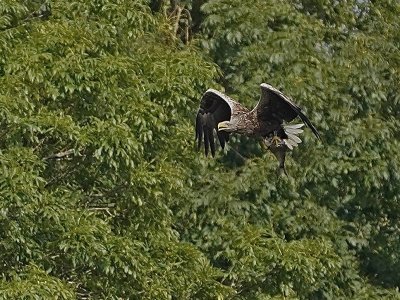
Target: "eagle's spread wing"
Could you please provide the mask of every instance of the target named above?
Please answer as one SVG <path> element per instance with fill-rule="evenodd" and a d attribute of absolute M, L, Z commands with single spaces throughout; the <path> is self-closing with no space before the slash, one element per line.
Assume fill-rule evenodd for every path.
<path fill-rule="evenodd" d="M 261 92 L 261 98 L 255 109 L 257 112 L 258 119 L 261 121 L 274 121 L 282 124 L 283 120 L 289 122 L 298 116 L 299 116 L 304 123 L 311 129 L 317 138 L 320 138 L 319 133 L 307 117 L 301 112 L 301 108 L 296 105 L 290 98 L 286 96 L 281 92 L 270 85 L 265 83 L 260 84 Z"/>
<path fill-rule="evenodd" d="M 196 133 L 197 147 L 199 150 L 204 137 L 205 153 L 207 157 L 210 148 L 213 157 L 215 154 L 214 128 L 217 132 L 217 134 L 221 147 L 224 148 L 225 144 L 229 139 L 229 133 L 217 130 L 218 123 L 230 120 L 232 115 L 235 115 L 245 110 L 247 110 L 229 97 L 218 91 L 213 89 L 209 89 L 204 94 L 201 100 L 200 107 L 197 114 L 196 121 Z"/>

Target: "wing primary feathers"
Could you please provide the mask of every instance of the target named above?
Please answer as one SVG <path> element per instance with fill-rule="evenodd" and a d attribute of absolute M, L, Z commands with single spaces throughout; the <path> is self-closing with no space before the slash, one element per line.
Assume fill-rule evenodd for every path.
<path fill-rule="evenodd" d="M 203 95 L 201 100 L 199 109 L 197 115 L 195 127 L 196 132 L 195 139 L 197 148 L 200 149 L 204 140 L 204 147 L 206 157 L 211 151 L 211 155 L 214 156 L 216 151 L 216 144 L 218 141 L 222 148 L 224 148 L 229 139 L 229 132 L 218 132 L 218 124 L 223 121 L 229 121 L 233 113 L 238 114 L 248 112 L 247 109 L 226 95 L 214 89 L 208 89 Z M 219 140 L 215 140 L 214 134 L 215 130 Z"/>
<path fill-rule="evenodd" d="M 209 133 L 206 126 L 203 127 L 204 138 L 205 154 L 207 158 L 209 151 L 209 137 L 208 135 Z"/>
<path fill-rule="evenodd" d="M 222 148 L 223 150 L 225 146 L 225 145 L 229 140 L 229 133 L 221 131 L 217 131 L 217 135 L 221 146 Z"/>
<path fill-rule="evenodd" d="M 195 142 L 197 139 L 197 151 L 199 151 L 200 150 L 203 136 L 203 127 L 202 125 L 200 111 L 197 115 L 196 120 L 196 125 L 195 132 L 196 130 Z"/>
<path fill-rule="evenodd" d="M 203 136 L 203 132 L 202 125 L 199 130 L 198 136 L 197 151 L 199 151 L 201 147 Z"/>
<path fill-rule="evenodd" d="M 215 142 L 213 132 L 214 129 L 209 127 L 206 129 L 208 129 L 208 133 L 209 141 L 211 152 L 212 157 L 216 156 L 215 155 Z"/>
<path fill-rule="evenodd" d="M 311 129 L 315 136 L 319 139 L 321 139 L 319 134 L 317 130 L 306 116 L 305 116 L 299 109 L 298 114 L 303 122 L 307 124 L 307 126 Z"/>
<path fill-rule="evenodd" d="M 222 148 L 223 150 L 225 146 L 225 138 L 223 134 L 223 132 L 218 132 L 217 130 L 217 134 L 219 142 Z"/>
<path fill-rule="evenodd" d="M 263 83 L 260 85 L 261 89 L 261 98 L 259 102 L 255 108 L 261 111 L 260 115 L 265 114 L 270 115 L 274 118 L 280 121 L 284 120 L 288 122 L 292 120 L 298 115 L 304 123 L 309 127 L 317 138 L 320 139 L 320 135 L 316 129 L 307 117 L 301 112 L 301 108 L 296 105 L 290 98 L 275 88 L 268 84 Z"/>

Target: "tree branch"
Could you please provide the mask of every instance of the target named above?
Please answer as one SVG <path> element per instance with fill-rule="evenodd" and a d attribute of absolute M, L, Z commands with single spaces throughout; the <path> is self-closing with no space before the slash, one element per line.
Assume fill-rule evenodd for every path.
<path fill-rule="evenodd" d="M 69 155 L 74 153 L 74 149 L 68 149 L 70 150 L 63 151 L 58 153 L 52 154 L 42 159 L 45 159 L 43 160 L 56 159 L 61 159 Z"/>

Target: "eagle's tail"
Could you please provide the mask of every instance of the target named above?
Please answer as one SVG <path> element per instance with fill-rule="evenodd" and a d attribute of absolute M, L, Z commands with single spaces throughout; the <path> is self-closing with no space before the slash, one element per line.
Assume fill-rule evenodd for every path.
<path fill-rule="evenodd" d="M 302 140 L 297 135 L 303 132 L 303 129 L 301 129 L 304 125 L 302 122 L 301 124 L 285 125 L 283 127 L 285 132 L 287 136 L 287 138 L 283 140 L 286 146 L 291 150 L 294 148 L 292 147 L 297 147 L 300 142 L 301 144 Z"/>

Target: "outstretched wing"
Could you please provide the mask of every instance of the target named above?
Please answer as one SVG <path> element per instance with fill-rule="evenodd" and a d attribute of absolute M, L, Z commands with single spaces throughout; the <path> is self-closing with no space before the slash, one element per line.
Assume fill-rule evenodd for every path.
<path fill-rule="evenodd" d="M 301 108 L 296 105 L 292 100 L 281 92 L 270 85 L 265 83 L 260 84 L 261 92 L 261 98 L 255 109 L 257 111 L 257 115 L 258 119 L 262 121 L 269 120 L 277 122 L 282 125 L 283 120 L 289 122 L 298 116 L 300 117 L 303 122 L 310 128 L 318 139 L 320 139 L 320 135 L 316 129 L 307 117 L 301 112 Z"/>
<path fill-rule="evenodd" d="M 201 100 L 200 107 L 197 114 L 196 121 L 196 137 L 198 150 L 200 149 L 202 141 L 204 138 L 205 153 L 207 157 L 210 148 L 212 156 L 215 156 L 215 151 L 214 128 L 217 132 L 217 134 L 221 147 L 224 148 L 225 144 L 229 139 L 229 133 L 222 131 L 218 132 L 217 127 L 219 122 L 225 121 L 229 121 L 231 117 L 247 109 L 246 109 L 238 103 L 222 93 L 213 89 L 209 89 L 204 94 Z"/>

